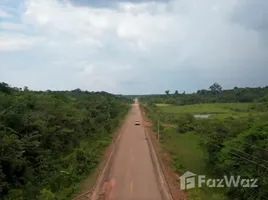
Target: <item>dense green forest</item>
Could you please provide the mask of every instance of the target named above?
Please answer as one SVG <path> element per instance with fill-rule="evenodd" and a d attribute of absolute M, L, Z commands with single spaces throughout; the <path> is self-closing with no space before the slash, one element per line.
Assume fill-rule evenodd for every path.
<path fill-rule="evenodd" d="M 157 124 L 160 120 L 160 140 L 163 146 L 170 154 L 173 159 L 172 163 L 175 171 L 180 174 L 190 171 L 197 174 L 205 174 L 210 177 L 221 178 L 225 175 L 231 176 L 232 175 L 248 179 L 258 179 L 258 188 L 235 187 L 227 188 L 217 191 L 212 188 L 197 188 L 194 190 L 189 190 L 189 199 L 202 200 L 210 199 L 221 200 L 231 200 L 235 199 L 244 200 L 262 200 L 267 199 L 268 195 L 268 91 L 268 87 L 262 88 L 235 88 L 232 90 L 222 90 L 220 86 L 216 91 L 214 87 L 209 90 L 201 90 L 193 94 L 174 94 L 158 95 L 144 96 L 139 98 L 148 117 L 153 123 L 153 127 L 156 131 Z M 199 114 L 199 112 L 212 114 L 207 118 L 196 118 L 193 114 Z M 175 126 L 166 126 L 171 124 Z"/>
<path fill-rule="evenodd" d="M 262 87 L 254 88 L 242 88 L 234 87 L 233 89 L 223 90 L 221 86 L 217 83 L 215 83 L 207 89 L 198 90 L 197 92 L 189 94 L 184 93 L 180 93 L 176 90 L 173 94 L 168 90 L 165 91 L 165 95 L 147 95 L 138 97 L 141 99 L 146 99 L 147 102 L 156 103 L 164 103 L 176 105 L 187 105 L 201 103 L 225 103 L 248 102 L 268 102 L 268 86 L 261 88 Z"/>
<path fill-rule="evenodd" d="M 129 108 L 130 100 L 119 96 L 115 96 L 105 92 L 94 92 L 82 91 L 78 89 L 71 91 L 49 91 L 43 92 L 31 91 L 26 87 L 22 88 L 13 88 L 5 83 L 0 83 L 0 199 L 9 200 L 23 200 L 38 199 L 42 200 L 63 199 L 71 199 L 72 195 L 79 189 L 80 182 L 88 176 L 97 165 L 105 147 L 111 142 L 113 132 L 123 119 Z"/>

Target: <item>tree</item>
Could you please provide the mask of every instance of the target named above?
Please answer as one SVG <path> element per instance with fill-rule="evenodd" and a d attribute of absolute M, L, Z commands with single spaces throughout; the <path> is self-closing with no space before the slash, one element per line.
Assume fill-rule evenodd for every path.
<path fill-rule="evenodd" d="M 222 91 L 222 87 L 219 85 L 221 84 L 215 83 L 213 85 L 209 87 L 210 90 L 215 93 L 218 93 Z"/>
<path fill-rule="evenodd" d="M 165 91 L 166 95 L 169 95 L 170 91 L 168 90 Z"/>
<path fill-rule="evenodd" d="M 103 92 L 95 93 L 86 93 L 81 90 L 75 91 L 53 91 L 49 92 L 35 91 L 27 92 L 29 88 L 25 87 L 23 91 L 10 87 L 5 83 L 0 85 L 0 199 L 14 199 L 23 200 L 27 199 L 31 200 L 36 199 L 44 200 L 61 199 L 70 199 L 73 192 L 79 182 L 85 177 L 90 174 L 97 165 L 105 147 L 111 142 L 111 134 L 115 129 L 128 110 L 131 99 L 128 99 Z M 64 170 L 67 174 L 61 172 Z"/>
<path fill-rule="evenodd" d="M 0 82 L 0 92 L 7 93 L 5 94 L 10 94 L 12 90 L 7 83 L 2 82 L 1 84 Z"/>
<path fill-rule="evenodd" d="M 24 86 L 24 90 L 25 92 L 29 91 L 28 87 L 26 86 Z"/>
<path fill-rule="evenodd" d="M 179 94 L 177 89 L 174 94 L 174 95 L 178 95 Z"/>

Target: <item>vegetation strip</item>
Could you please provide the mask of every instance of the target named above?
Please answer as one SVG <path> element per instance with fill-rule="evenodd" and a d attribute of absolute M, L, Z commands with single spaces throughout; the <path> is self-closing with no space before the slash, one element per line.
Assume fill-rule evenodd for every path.
<path fill-rule="evenodd" d="M 79 191 L 82 182 L 96 167 L 100 161 L 105 148 L 111 143 L 113 137 L 112 133 L 116 129 L 128 110 L 131 100 L 104 92 L 92 92 L 82 91 L 78 89 L 71 91 L 51 91 L 41 92 L 31 91 L 27 88 L 23 91 L 16 88 L 12 88 L 4 83 L 0 83 L 0 147 L 1 151 L 0 162 L 0 199 L 7 200 L 29 200 L 33 199 L 48 200 L 59 200 L 72 199 L 73 195 Z"/>
<path fill-rule="evenodd" d="M 118 134 L 118 136 L 117 134 L 114 140 L 113 138 L 113 141 L 110 146 L 114 148 L 113 149 L 111 153 L 109 155 L 108 159 L 103 161 L 104 166 L 99 172 L 97 178 L 94 183 L 93 187 L 88 191 L 74 198 L 73 200 L 77 200 L 81 198 L 82 197 L 87 196 L 87 198 L 91 198 L 91 195 L 94 190 L 95 190 L 97 185 L 100 180 L 101 176 L 102 176 L 104 171 L 107 167 L 108 164 L 111 159 L 112 156 L 114 152 L 114 149 L 116 145 L 118 142 L 120 135 L 121 130 L 122 132 L 122 128 L 124 131 L 124 126 L 120 125 L 120 127 L 118 131 L 117 130 Z M 127 114 L 122 121 L 124 122 L 128 115 L 129 114 Z"/>
<path fill-rule="evenodd" d="M 241 176 L 241 179 L 258 179 L 258 188 L 235 187 L 213 188 L 204 186 L 200 188 L 187 189 L 188 197 L 191 200 L 205 200 L 209 199 L 220 200 L 238 199 L 243 200 L 261 200 L 268 196 L 267 184 L 268 176 L 268 156 L 267 158 L 268 144 L 268 87 L 263 88 L 235 88 L 232 90 L 202 90 L 194 94 L 174 94 L 143 96 L 138 98 L 143 105 L 147 116 L 152 122 L 154 131 L 157 132 L 157 126 L 159 121 L 160 139 L 163 148 L 169 153 L 172 158 L 174 171 L 181 175 L 188 171 L 192 172 L 198 175 L 204 175 L 208 178 L 223 178 L 224 175 L 229 176 Z M 212 114 L 207 118 L 195 118 L 194 114 Z"/>

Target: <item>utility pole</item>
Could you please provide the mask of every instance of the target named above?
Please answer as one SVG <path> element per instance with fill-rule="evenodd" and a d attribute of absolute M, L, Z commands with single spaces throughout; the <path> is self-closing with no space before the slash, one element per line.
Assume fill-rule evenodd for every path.
<path fill-rule="evenodd" d="M 159 135 L 160 137 L 159 128 L 159 118 L 158 121 L 158 142 L 159 140 Z"/>

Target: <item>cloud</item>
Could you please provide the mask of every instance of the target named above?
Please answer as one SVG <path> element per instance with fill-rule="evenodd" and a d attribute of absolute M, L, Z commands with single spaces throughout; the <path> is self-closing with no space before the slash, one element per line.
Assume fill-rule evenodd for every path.
<path fill-rule="evenodd" d="M 0 22 L 0 29 L 9 30 L 19 31 L 22 30 L 26 30 L 26 27 L 22 24 L 10 22 Z"/>
<path fill-rule="evenodd" d="M 138 3 L 143 3 L 152 2 L 152 0 L 89 0 L 70 0 L 70 2 L 74 5 L 78 6 L 82 6 L 99 7 L 97 8 L 106 7 L 112 8 L 116 7 L 118 3 L 122 3 L 129 2 L 137 4 Z M 171 0 L 155 0 L 153 1 L 158 3 L 162 2 L 168 2 Z M 63 1 L 65 0 L 61 0 Z"/>
<path fill-rule="evenodd" d="M 32 46 L 33 46 L 37 39 L 19 34 L 7 33 L 1 33 L 0 36 L 0 52 L 3 51 L 19 51 L 28 49 Z"/>
<path fill-rule="evenodd" d="M 12 80 L 10 84 L 23 85 L 27 82 L 30 88 L 54 89 L 77 88 L 92 90 L 104 90 L 116 93 L 144 93 L 163 92 L 167 89 L 185 91 L 193 91 L 203 88 L 208 88 L 210 84 L 216 81 L 221 83 L 223 87 L 263 85 L 267 84 L 267 79 L 262 75 L 268 73 L 266 65 L 268 58 L 268 46 L 264 44 L 266 40 L 266 21 L 265 14 L 268 9 L 263 0 L 256 0 L 253 7 L 248 0 L 206 0 L 202 1 L 190 0 L 156 1 L 106 1 L 26 0 L 23 11 L 18 16 L 17 22 L 3 21 L 1 26 L 13 34 L 0 34 L 0 51 L 11 52 L 3 59 L 8 65 L 2 69 L 3 73 L 0 77 L 5 80 Z M 20 65 L 11 59 L 15 51 L 20 53 Z M 15 77 L 15 70 L 19 71 L 24 67 L 25 76 Z M 29 81 L 29 77 L 38 77 L 39 74 L 40 78 Z M 30 64 L 26 58 L 34 58 Z M 257 16 L 259 9 L 262 9 L 261 14 Z M 249 18 L 248 13 L 255 16 Z M 11 66 L 13 71 L 9 71 Z"/>
<path fill-rule="evenodd" d="M 9 18 L 13 16 L 11 15 L 5 11 L 0 8 L 0 19 L 3 18 Z"/>
<path fill-rule="evenodd" d="M 268 46 L 268 1 L 262 0 L 248 1 L 250 0 L 241 0 L 240 4 L 235 7 L 236 11 L 233 16 L 233 20 L 238 24 L 249 30 L 252 30 L 258 32 L 262 38 L 263 39 L 265 40 Z"/>

